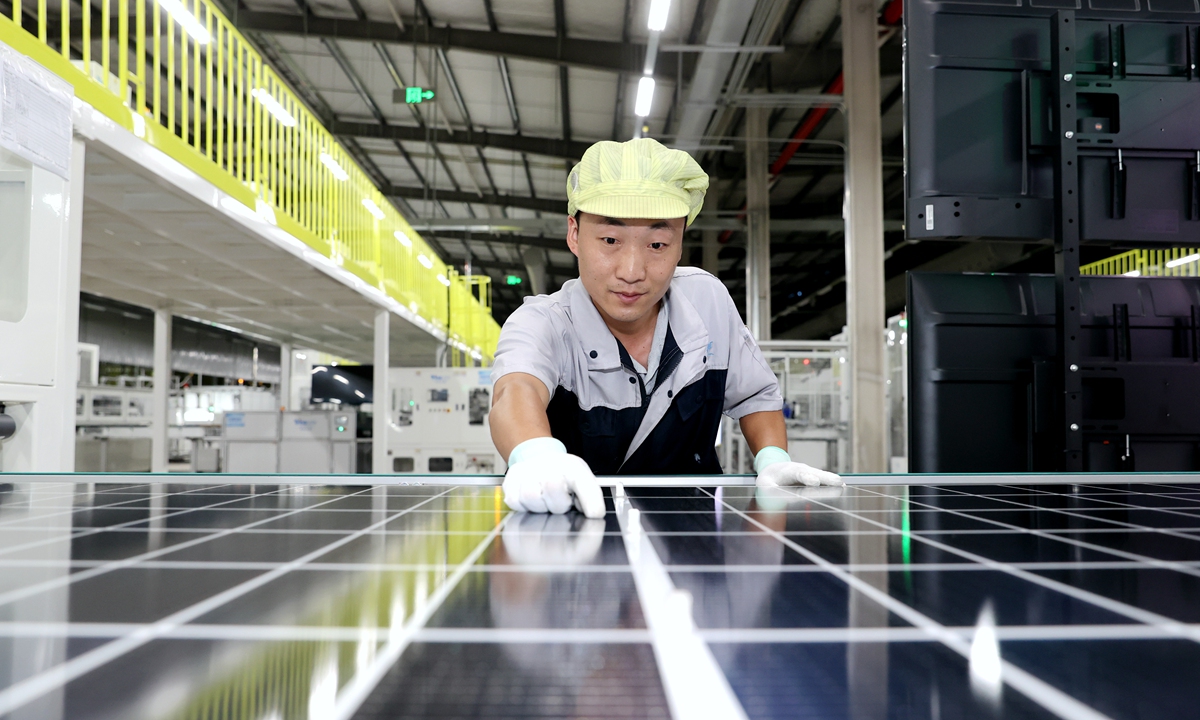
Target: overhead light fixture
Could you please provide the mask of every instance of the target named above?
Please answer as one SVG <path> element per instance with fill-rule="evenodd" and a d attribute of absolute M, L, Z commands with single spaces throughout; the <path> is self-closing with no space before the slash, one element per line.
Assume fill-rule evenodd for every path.
<path fill-rule="evenodd" d="M 1129 277 L 1137 277 L 1141 276 L 1141 271 L 1136 269 L 1125 273 L 1122 275 Z"/>
<path fill-rule="evenodd" d="M 448 287 L 450 286 L 450 281 L 442 274 L 437 274 L 437 280 L 445 286 Z"/>
<path fill-rule="evenodd" d="M 385 216 L 383 211 L 374 201 L 369 198 L 364 198 L 362 201 L 363 206 L 378 220 L 383 220 Z"/>
<path fill-rule="evenodd" d="M 1200 254 L 1189 254 L 1189 255 L 1173 260 L 1169 261 L 1165 263 L 1166 267 L 1172 268 L 1191 263 L 1200 260 Z"/>
<path fill-rule="evenodd" d="M 202 45 L 207 44 L 211 41 L 211 35 L 205 26 L 190 12 L 184 6 L 179 0 L 159 0 L 159 6 L 167 12 L 188 34 L 197 43 Z"/>
<path fill-rule="evenodd" d="M 647 76 L 643 76 L 639 81 L 636 97 L 634 112 L 639 117 L 645 117 L 650 114 L 655 86 L 655 80 L 651 77 Z"/>
<path fill-rule="evenodd" d="M 296 353 L 296 357 L 301 360 L 303 360 L 307 359 L 307 355 L 303 353 Z"/>
<path fill-rule="evenodd" d="M 258 100 L 278 122 L 286 127 L 293 127 L 297 125 L 297 121 L 295 117 L 284 108 L 269 92 L 262 88 L 256 88 L 251 92 L 251 96 Z"/>
<path fill-rule="evenodd" d="M 421 253 L 418 257 L 418 261 L 427 269 L 432 269 L 433 265 L 432 260 L 426 256 Z"/>
<path fill-rule="evenodd" d="M 649 11 L 648 20 L 648 27 L 651 31 L 660 32 L 664 30 L 666 26 L 671 3 L 670 0 L 652 0 Z"/>
<path fill-rule="evenodd" d="M 349 175 L 342 167 L 331 155 L 325 152 L 321 152 L 319 158 L 322 163 L 327 167 L 337 180 L 342 181 L 346 181 Z"/>
<path fill-rule="evenodd" d="M 343 376 L 339 374 L 334 374 L 334 379 L 344 384 L 349 384 L 349 381 Z"/>
<path fill-rule="evenodd" d="M 412 246 L 412 241 L 404 232 L 400 231 L 395 231 L 394 236 L 403 246 L 411 248 Z"/>

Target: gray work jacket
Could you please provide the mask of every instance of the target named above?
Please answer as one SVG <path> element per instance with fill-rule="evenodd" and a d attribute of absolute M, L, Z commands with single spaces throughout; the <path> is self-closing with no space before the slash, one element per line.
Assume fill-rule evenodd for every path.
<path fill-rule="evenodd" d="M 755 412 L 781 409 L 782 401 L 777 380 L 742 321 L 726 288 L 714 276 L 697 268 L 678 267 L 668 290 L 668 331 L 652 392 L 647 392 L 626 351 L 608 329 L 579 279 L 570 280 L 557 293 L 528 298 L 503 324 L 496 353 L 492 380 L 517 372 L 536 376 L 547 386 L 552 398 L 547 411 L 553 435 L 565 443 L 569 451 L 584 458 L 596 474 L 709 474 L 721 472 L 714 445 L 722 413 L 736 419 Z"/>

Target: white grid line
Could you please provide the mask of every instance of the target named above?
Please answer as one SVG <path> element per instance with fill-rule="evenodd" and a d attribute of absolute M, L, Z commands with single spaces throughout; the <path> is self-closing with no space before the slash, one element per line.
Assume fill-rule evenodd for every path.
<path fill-rule="evenodd" d="M 7 713 L 83 675 L 156 639 L 173 628 L 191 621 L 288 573 L 291 569 L 298 567 L 351 541 L 356 536 L 348 536 L 307 554 L 275 570 L 257 576 L 170 615 L 118 639 L 77 656 L 61 664 L 13 684 L 0 691 L 0 715 Z M 380 526 L 406 513 L 407 509 L 379 521 Z M 430 502 L 450 492 L 449 488 L 443 493 L 428 498 L 425 502 Z M 366 488 L 363 492 L 369 492 L 374 488 Z"/>
<path fill-rule="evenodd" d="M 944 626 L 838 566 L 830 564 L 819 555 L 799 545 L 740 510 L 740 516 L 817 564 L 825 565 L 831 573 L 851 587 L 926 633 L 963 657 L 970 659 L 970 641 L 951 632 Z M 1004 682 L 1033 701 L 1056 715 L 1069 720 L 1110 720 L 1106 716 L 1042 680 L 1001 658 L 1002 676 Z"/>
<path fill-rule="evenodd" d="M 731 720 L 746 720 L 746 713 L 711 651 L 694 627 L 690 595 L 680 595 L 649 539 L 642 530 L 639 511 L 633 508 L 621 485 L 613 488 L 612 497 L 631 567 L 637 594 L 650 635 L 661 682 L 672 716 L 676 720 L 692 720 L 696 718 L 725 718 Z"/>

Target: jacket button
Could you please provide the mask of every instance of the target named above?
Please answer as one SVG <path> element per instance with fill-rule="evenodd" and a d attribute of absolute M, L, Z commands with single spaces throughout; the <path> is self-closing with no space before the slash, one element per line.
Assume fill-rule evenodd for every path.
<path fill-rule="evenodd" d="M 631 384 L 636 384 L 636 379 L 632 377 L 630 377 L 629 380 Z"/>
<path fill-rule="evenodd" d="M 672 398 L 673 396 L 673 391 L 669 390 L 666 392 L 668 398 Z"/>
<path fill-rule="evenodd" d="M 598 355 L 597 351 L 593 350 L 589 354 L 591 358 L 595 359 Z"/>
<path fill-rule="evenodd" d="M 702 358 L 702 362 L 705 363 L 706 363 L 707 359 L 707 357 L 705 356 L 703 357 Z"/>

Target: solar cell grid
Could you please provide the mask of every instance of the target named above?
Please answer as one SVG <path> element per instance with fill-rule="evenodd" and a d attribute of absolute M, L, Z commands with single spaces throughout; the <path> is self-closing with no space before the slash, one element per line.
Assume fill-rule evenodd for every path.
<path fill-rule="evenodd" d="M 496 486 L 265 484 L 224 477 L 193 483 L 78 483 L 18 478 L 0 493 L 0 658 L 0 716 L 66 718 L 683 717 L 783 718 L 1045 717 L 1094 718 L 1182 717 L 1194 711 L 1200 692 L 1189 680 L 1200 655 L 1200 483 L 1050 484 L 1009 477 L 1004 484 L 868 485 L 764 494 L 740 485 L 612 489 L 605 520 L 509 514 Z"/>

